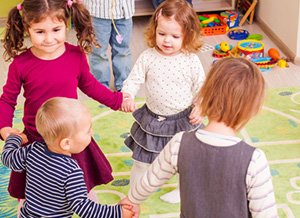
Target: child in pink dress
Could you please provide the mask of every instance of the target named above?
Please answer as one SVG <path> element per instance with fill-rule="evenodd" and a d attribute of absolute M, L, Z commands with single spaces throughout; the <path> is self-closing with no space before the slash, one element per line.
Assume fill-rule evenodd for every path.
<path fill-rule="evenodd" d="M 123 94 L 119 92 L 113 92 L 108 89 L 97 81 L 90 72 L 86 56 L 91 50 L 92 45 L 98 46 L 94 39 L 94 31 L 89 13 L 83 4 L 70 1 L 58 0 L 24 0 L 23 3 L 18 5 L 11 10 L 8 17 L 6 32 L 4 38 L 5 55 L 8 60 L 13 59 L 9 69 L 6 85 L 3 88 L 3 93 L 0 99 L 0 129 L 1 137 L 5 140 L 10 134 L 19 132 L 20 131 L 12 128 L 12 121 L 18 96 L 23 86 L 25 102 L 23 123 L 25 127 L 23 132 L 26 134 L 29 143 L 36 141 L 43 141 L 43 139 L 36 130 L 35 121 L 36 112 L 41 105 L 47 100 L 53 97 L 64 97 L 77 99 L 77 88 L 90 97 L 114 110 L 119 109 L 123 100 Z M 105 184 L 113 180 L 112 174 L 112 169 L 108 161 L 96 143 L 93 138 L 85 150 L 78 154 L 72 156 L 78 163 L 84 173 L 84 179 L 89 193 L 95 185 Z M 25 185 L 26 173 L 20 173 L 12 172 L 11 175 L 8 190 L 11 196 L 20 199 L 25 199 Z M 74 46 L 65 42 L 66 38 L 66 28 L 71 14 L 72 14 L 79 46 Z M 29 34 L 33 46 L 27 49 L 23 46 L 24 36 L 25 32 Z"/>

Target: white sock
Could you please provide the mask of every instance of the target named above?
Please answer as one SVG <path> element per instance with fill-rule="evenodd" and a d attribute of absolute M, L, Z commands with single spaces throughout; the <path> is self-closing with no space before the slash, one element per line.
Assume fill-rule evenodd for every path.
<path fill-rule="evenodd" d="M 180 197 L 179 180 L 179 174 L 177 174 L 178 185 L 177 186 L 174 190 L 161 196 L 160 199 L 168 203 L 174 203 L 172 204 L 179 203 L 180 203 Z"/>
<path fill-rule="evenodd" d="M 134 186 L 139 179 L 144 175 L 148 168 L 149 168 L 150 164 L 136 161 L 134 161 L 134 163 L 131 169 L 130 176 L 130 186 L 131 188 L 134 187 Z"/>
<path fill-rule="evenodd" d="M 99 203 L 98 197 L 95 191 L 94 190 L 90 190 L 90 191 L 87 195 L 88 198 L 93 201 L 97 203 Z"/>

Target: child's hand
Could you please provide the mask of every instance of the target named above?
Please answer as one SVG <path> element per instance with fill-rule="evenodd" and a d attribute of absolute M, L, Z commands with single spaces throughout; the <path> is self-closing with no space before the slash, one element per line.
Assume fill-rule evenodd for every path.
<path fill-rule="evenodd" d="M 129 205 L 133 207 L 130 209 L 133 213 L 135 215 L 131 216 L 134 218 L 138 218 L 140 213 L 140 208 L 139 204 L 135 204 L 130 201 L 128 197 L 125 198 L 118 203 L 119 204 L 123 205 L 122 206 L 122 210 L 123 210 L 123 206 L 127 205 L 128 207 Z"/>
<path fill-rule="evenodd" d="M 27 136 L 23 133 L 19 134 L 15 134 L 18 135 L 22 138 L 22 144 L 26 144 L 28 141 Z"/>
<path fill-rule="evenodd" d="M 122 208 L 122 218 L 132 218 L 134 215 L 135 214 L 131 211 L 132 207 L 133 206 L 129 205 L 123 204 L 121 208 Z"/>
<path fill-rule="evenodd" d="M 126 93 L 123 93 L 124 98 L 122 104 L 120 108 L 121 111 L 126 112 L 132 112 L 136 110 L 137 108 L 136 104 L 134 100 L 135 99 L 132 99 L 130 95 Z"/>
<path fill-rule="evenodd" d="M 20 135 L 22 138 L 23 139 L 23 143 L 25 143 L 28 141 L 26 135 L 24 134 L 19 130 L 14 128 L 9 127 L 5 127 L 1 129 L 0 132 L 1 135 L 4 141 L 6 140 L 9 135 Z M 21 136 L 22 133 L 25 136 Z M 26 142 L 24 142 L 25 140 Z"/>
<path fill-rule="evenodd" d="M 198 125 L 202 123 L 204 119 L 204 117 L 199 114 L 201 114 L 201 110 L 197 104 L 193 109 L 189 117 L 190 119 L 190 123 L 194 125 Z"/>
<path fill-rule="evenodd" d="M 5 141 L 9 135 L 19 135 L 22 139 L 22 144 L 24 144 L 28 142 L 27 136 L 19 130 L 14 128 L 9 127 L 5 127 L 1 129 L 0 132 L 3 139 Z"/>

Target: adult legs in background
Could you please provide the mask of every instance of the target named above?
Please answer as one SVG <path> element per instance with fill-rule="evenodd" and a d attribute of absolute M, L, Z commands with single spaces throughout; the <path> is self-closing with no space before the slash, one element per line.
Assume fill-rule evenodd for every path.
<path fill-rule="evenodd" d="M 131 170 L 130 175 L 130 186 L 131 188 L 134 187 L 134 186 L 138 180 L 142 177 L 147 170 L 149 168 L 150 164 L 136 161 L 135 160 Z"/>
<path fill-rule="evenodd" d="M 93 48 L 92 52 L 89 56 L 89 60 L 92 74 L 93 74 L 96 79 L 102 84 L 108 88 L 109 88 L 110 84 L 110 79 L 111 75 L 110 68 L 110 64 L 109 59 L 106 54 L 108 46 L 111 36 L 112 24 L 111 20 L 107 19 L 102 19 L 94 17 L 92 19 L 98 44 L 100 44 L 101 48 L 95 47 Z"/>
<path fill-rule="evenodd" d="M 123 87 L 123 83 L 127 78 L 131 70 L 132 57 L 130 47 L 130 43 L 132 27 L 132 18 L 128 19 L 122 19 L 114 20 L 116 26 L 119 33 L 123 38 L 123 40 L 121 44 L 118 43 L 116 39 L 117 34 L 116 30 L 112 27 L 112 32 L 110 40 L 111 49 L 112 57 L 112 64 L 114 79 L 114 86 L 117 91 L 121 91 L 122 87 Z"/>
<path fill-rule="evenodd" d="M 163 2 L 166 0 L 152 0 L 153 6 L 156 8 Z"/>
<path fill-rule="evenodd" d="M 93 48 L 91 55 L 89 57 L 90 64 L 92 73 L 97 80 L 104 85 L 109 88 L 111 75 L 110 68 L 110 63 L 106 53 L 107 52 L 108 44 L 110 44 L 111 48 L 111 56 L 114 79 L 114 86 L 117 91 L 121 91 L 124 81 L 128 76 L 131 70 L 132 57 L 129 45 L 130 45 L 130 41 L 132 28 L 132 18 L 128 19 L 122 19 L 114 20 L 116 26 L 118 31 L 124 39 L 120 45 L 116 39 L 117 33 L 112 24 L 112 20 L 108 19 L 102 19 L 94 17 L 92 19 L 95 30 L 98 44 L 99 43 L 102 48 Z"/>
<path fill-rule="evenodd" d="M 180 197 L 179 180 L 179 175 L 177 172 L 176 176 L 178 181 L 178 184 L 176 188 L 172 191 L 161 196 L 160 199 L 168 203 L 180 203 Z"/>

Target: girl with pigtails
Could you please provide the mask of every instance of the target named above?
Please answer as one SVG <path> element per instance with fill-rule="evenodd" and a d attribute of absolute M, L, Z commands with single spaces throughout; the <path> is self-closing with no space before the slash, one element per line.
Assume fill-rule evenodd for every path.
<path fill-rule="evenodd" d="M 5 60 L 12 61 L 9 68 L 6 84 L 3 88 L 3 93 L 0 99 L 0 131 L 3 141 L 11 134 L 17 134 L 21 131 L 11 127 L 18 96 L 23 86 L 25 100 L 23 121 L 25 134 L 28 140 L 23 140 L 23 146 L 36 141 L 44 141 L 36 129 L 35 118 L 38 108 L 47 100 L 53 97 L 64 97 L 77 99 L 77 88 L 90 97 L 114 110 L 118 110 L 123 102 L 123 94 L 119 92 L 112 92 L 96 80 L 90 72 L 86 56 L 91 50 L 92 45 L 99 46 L 95 41 L 94 31 L 89 13 L 85 6 L 77 1 L 53 0 L 24 0 L 22 4 L 18 5 L 11 10 L 8 16 L 7 27 L 3 42 L 5 50 L 4 55 Z M 107 183 L 113 180 L 111 166 L 93 138 L 86 149 L 80 153 L 72 156 L 83 170 L 89 198 L 98 201 L 97 195 L 91 191 L 94 186 Z M 20 199 L 19 208 L 25 200 L 25 189 L 26 173 L 18 173 L 12 171 L 8 188 L 11 196 Z M 78 40 L 78 47 L 66 42 L 66 28 L 71 15 L 73 19 L 76 36 Z M 32 41 L 32 47 L 26 48 L 23 43 L 26 32 Z M 131 98 L 125 94 L 125 98 Z"/>

